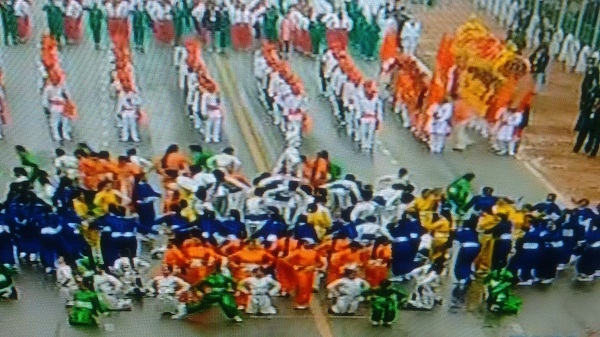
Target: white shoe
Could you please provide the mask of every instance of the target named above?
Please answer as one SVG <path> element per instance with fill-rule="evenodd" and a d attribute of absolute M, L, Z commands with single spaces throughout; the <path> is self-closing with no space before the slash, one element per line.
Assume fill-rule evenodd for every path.
<path fill-rule="evenodd" d="M 522 286 L 530 286 L 534 283 L 533 282 L 532 280 L 527 280 L 529 281 L 523 281 L 518 283 L 517 285 Z"/>
<path fill-rule="evenodd" d="M 557 267 L 557 271 L 561 271 L 565 269 L 565 264 L 559 264 Z"/>
<path fill-rule="evenodd" d="M 576 279 L 581 282 L 589 282 L 593 281 L 593 276 L 589 276 L 581 274 Z"/>
<path fill-rule="evenodd" d="M 372 321 L 371 320 L 371 325 L 374 326 L 379 326 L 380 322 Z"/>
<path fill-rule="evenodd" d="M 142 140 L 139 140 L 141 139 L 135 138 L 134 137 L 133 142 L 138 143 Z"/>
<path fill-rule="evenodd" d="M 543 279 L 541 282 L 541 284 L 550 284 L 554 283 L 554 278 L 549 278 L 551 279 Z"/>
<path fill-rule="evenodd" d="M 65 134 L 67 135 L 63 135 L 63 139 L 67 141 L 71 141 L 72 140 L 70 136 L 71 135 Z"/>
<path fill-rule="evenodd" d="M 234 321 L 238 323 L 243 322 L 243 319 L 239 316 L 235 316 L 233 319 Z"/>
<path fill-rule="evenodd" d="M 171 316 L 171 319 L 175 320 L 179 320 L 183 318 L 186 314 L 185 312 L 181 312 L 183 313 L 178 313 L 174 315 Z"/>
<path fill-rule="evenodd" d="M 211 139 L 205 139 L 205 143 L 211 143 Z"/>

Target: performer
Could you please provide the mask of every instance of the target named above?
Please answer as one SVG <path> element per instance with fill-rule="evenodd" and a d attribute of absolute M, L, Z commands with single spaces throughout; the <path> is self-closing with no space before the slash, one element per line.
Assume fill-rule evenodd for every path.
<path fill-rule="evenodd" d="M 383 119 L 383 105 L 379 97 L 376 83 L 373 80 L 365 82 L 364 91 L 359 93 L 357 101 L 358 109 L 357 118 L 360 118 L 360 133 L 361 149 L 368 151 L 373 151 L 375 133 Z"/>
<path fill-rule="evenodd" d="M 97 295 L 93 290 L 93 282 L 89 277 L 80 281 L 79 290 L 73 295 L 73 306 L 69 311 L 69 315 L 68 320 L 70 325 L 75 326 L 98 326 L 100 315 L 104 313 L 105 311 L 102 306 Z"/>
<path fill-rule="evenodd" d="M 100 50 L 100 46 L 102 33 L 103 20 L 104 21 L 106 15 L 101 0 L 94 0 L 92 7 L 87 10 L 89 10 L 88 19 L 90 28 L 92 32 L 92 35 L 96 50 Z"/>
<path fill-rule="evenodd" d="M 496 127 L 497 131 L 496 133 L 497 147 L 499 148 L 498 155 L 504 155 L 515 156 L 516 147 L 518 139 L 515 136 L 516 129 L 521 123 L 523 119 L 523 115 L 521 112 L 517 112 L 516 109 L 511 107 L 507 109 L 501 109 L 499 121 L 497 123 Z"/>
<path fill-rule="evenodd" d="M 4 42 L 6 46 L 15 45 L 19 42 L 18 37 L 17 23 L 15 13 L 13 6 L 13 2 L 9 0 L 5 0 L 0 2 L 0 11 L 2 18 L 2 24 L 4 36 Z"/>
<path fill-rule="evenodd" d="M 223 117 L 222 108 L 220 97 L 216 83 L 211 81 L 206 84 L 206 92 L 202 94 L 200 113 L 205 121 L 205 128 L 204 132 L 205 136 L 205 142 L 208 143 L 214 142 L 219 144 L 221 135 L 221 126 Z"/>
<path fill-rule="evenodd" d="M 65 9 L 62 1 L 56 0 L 51 0 L 41 8 L 46 12 L 47 19 L 47 23 L 50 33 L 50 34 L 59 45 L 61 45 L 65 31 L 64 22 L 64 15 Z"/>
<path fill-rule="evenodd" d="M 213 304 L 218 303 L 221 308 L 227 317 L 237 323 L 244 322 L 237 308 L 235 299 L 233 295 L 235 284 L 233 279 L 222 274 L 220 264 L 217 264 L 215 271 L 208 276 L 196 287 L 202 294 L 199 301 L 186 304 L 181 302 L 178 307 L 178 313 L 171 318 L 176 319 L 182 319 L 185 315 L 197 312 L 210 308 Z"/>
<path fill-rule="evenodd" d="M 25 43 L 30 39 L 32 31 L 31 12 L 31 3 L 27 0 L 15 0 L 14 5 L 14 12 L 17 19 L 17 24 L 19 40 L 20 43 Z"/>
<path fill-rule="evenodd" d="M 487 275 L 484 281 L 488 288 L 488 295 L 487 299 L 488 309 L 492 312 L 503 314 L 515 314 L 520 310 L 522 303 L 521 299 L 511 294 L 510 290 L 515 281 L 515 278 L 511 272 L 506 269 L 497 269 L 499 270 L 494 270 Z"/>
<path fill-rule="evenodd" d="M 454 275 L 459 284 L 465 285 L 471 282 L 474 272 L 474 262 L 481 250 L 481 245 L 478 239 L 478 234 L 475 229 L 477 225 L 477 217 L 475 216 L 463 222 L 463 226 L 458 230 L 454 239 L 459 246 L 454 268 Z"/>
<path fill-rule="evenodd" d="M 385 326 L 391 326 L 398 316 L 399 306 L 405 302 L 408 296 L 404 291 L 398 290 L 391 287 L 391 282 L 388 280 L 382 280 L 377 288 L 368 289 L 361 295 L 370 300 L 371 306 L 371 318 L 370 316 L 371 325 L 376 326 L 382 325 Z"/>
<path fill-rule="evenodd" d="M 161 302 L 161 307 L 163 311 L 163 315 L 176 315 L 175 312 L 180 305 L 177 297 L 188 291 L 190 285 L 177 276 L 172 275 L 172 268 L 164 264 L 161 268 L 162 275 L 156 276 L 152 281 L 148 288 Z"/>
<path fill-rule="evenodd" d="M 65 108 L 70 98 L 70 94 L 62 77 L 57 70 L 51 70 L 48 75 L 49 83 L 46 84 L 43 90 L 42 97 L 42 103 L 45 110 L 48 115 L 53 139 L 58 142 L 64 139 L 70 142 L 71 138 L 70 134 L 71 130 L 70 121 Z"/>
<path fill-rule="evenodd" d="M 127 142 L 131 139 L 135 142 L 140 142 L 138 127 L 138 122 L 140 111 L 140 107 L 142 103 L 141 99 L 138 93 L 134 91 L 132 83 L 125 82 L 121 84 L 123 89 L 119 95 L 117 106 L 117 112 L 122 120 L 121 134 L 120 141 Z"/>
<path fill-rule="evenodd" d="M 266 275 L 264 268 L 256 268 L 251 272 L 254 275 L 241 281 L 238 287 L 241 291 L 249 295 L 249 300 L 246 309 L 246 314 L 256 314 L 273 315 L 278 312 L 271 302 L 271 297 L 277 295 L 281 288 L 280 283 L 274 280 L 270 275 Z"/>
<path fill-rule="evenodd" d="M 345 268 L 343 277 L 327 285 L 327 289 L 329 293 L 328 298 L 335 298 L 335 303 L 329 308 L 328 312 L 333 315 L 352 315 L 356 313 L 359 304 L 363 299 L 362 294 L 370 287 L 367 281 L 358 277 L 357 268 L 356 266 L 349 266 Z"/>
<path fill-rule="evenodd" d="M 412 271 L 410 275 L 415 278 L 415 285 L 407 302 L 407 307 L 409 308 L 423 310 L 433 310 L 436 305 L 442 305 L 442 299 L 436 294 L 436 290 L 439 286 L 441 281 L 440 276 L 441 272 L 444 267 L 439 261 L 437 261 L 431 264 L 427 264 Z"/>
<path fill-rule="evenodd" d="M 8 264 L 0 264 L 0 299 L 4 299 L 17 300 L 18 298 L 18 293 L 14 285 L 13 280 L 13 276 L 15 276 L 17 272 L 15 268 Z"/>
<path fill-rule="evenodd" d="M 81 0 L 69 0 L 69 1 L 65 10 L 64 25 L 64 34 L 68 44 L 80 43 L 83 37 L 83 23 L 82 25 L 83 8 L 79 1 Z"/>
<path fill-rule="evenodd" d="M 145 52 L 144 42 L 147 28 L 150 22 L 150 18 L 142 1 L 137 1 L 133 10 L 132 11 L 132 21 L 134 40 L 134 48 L 138 50 L 143 53 Z"/>
<path fill-rule="evenodd" d="M 295 310 L 307 310 L 312 298 L 313 286 L 315 284 L 316 270 L 322 268 L 325 264 L 324 258 L 315 249 L 315 243 L 310 240 L 303 240 L 302 247 L 291 252 L 285 261 L 292 266 L 293 266 L 295 278 Z"/>
<path fill-rule="evenodd" d="M 454 213 L 459 215 L 464 214 L 465 208 L 470 200 L 471 196 L 472 187 L 471 183 L 475 176 L 473 173 L 468 173 L 466 174 L 449 185 L 446 192 L 446 197 L 453 207 Z"/>
<path fill-rule="evenodd" d="M 433 113 L 431 125 L 430 153 L 443 153 L 445 146 L 445 141 L 451 130 L 450 121 L 453 114 L 453 104 L 446 99 L 442 101 L 442 103 L 435 108 Z"/>
<path fill-rule="evenodd" d="M 127 311 L 131 310 L 131 299 L 121 299 L 116 296 L 122 292 L 123 284 L 115 277 L 107 273 L 100 268 L 93 277 L 94 290 L 96 290 L 99 301 L 103 308 L 112 311 Z"/>

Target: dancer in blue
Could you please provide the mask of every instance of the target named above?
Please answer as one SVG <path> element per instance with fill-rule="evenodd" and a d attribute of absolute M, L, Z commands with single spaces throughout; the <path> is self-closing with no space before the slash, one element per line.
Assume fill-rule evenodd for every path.
<path fill-rule="evenodd" d="M 541 255 L 540 232 L 534 222 L 528 226 L 530 227 L 524 229 L 528 230 L 521 239 L 517 240 L 516 247 L 516 252 L 509 263 L 508 269 L 519 277 L 520 281 L 518 285 L 525 286 L 529 286 L 537 281 L 536 270 L 540 262 Z"/>
<path fill-rule="evenodd" d="M 585 242 L 582 244 L 581 255 L 576 265 L 576 270 L 578 274 L 577 279 L 579 281 L 586 282 L 590 282 L 596 277 L 600 277 L 600 230 L 596 221 L 590 224 L 590 229 L 586 234 L 584 238 Z"/>
<path fill-rule="evenodd" d="M 492 268 L 493 270 L 505 268 L 507 265 L 508 256 L 512 248 L 512 230 L 513 224 L 508 220 L 508 216 L 505 214 L 499 214 L 500 222 L 491 230 L 494 240 L 492 255 Z"/>
<path fill-rule="evenodd" d="M 462 228 L 459 229 L 455 235 L 455 239 L 459 245 L 459 247 L 454 268 L 454 274 L 457 281 L 461 284 L 469 284 L 474 273 L 474 266 L 473 264 L 481 249 L 481 245 L 478 239 L 478 234 L 476 230 L 477 222 L 478 218 L 474 216 L 464 222 Z"/>
<path fill-rule="evenodd" d="M 543 244 L 541 261 L 538 272 L 538 276 L 541 280 L 541 284 L 551 284 L 554 282 L 557 272 L 558 265 L 563 255 L 564 246 L 561 227 L 556 226 L 555 222 L 550 222 L 545 230 L 542 231 L 541 239 Z"/>
<path fill-rule="evenodd" d="M 568 264 L 575 259 L 574 250 L 579 241 L 583 240 L 585 233 L 585 228 L 579 225 L 577 217 L 573 214 L 573 210 L 567 209 L 561 218 L 557 220 L 561 224 L 562 236 L 564 245 L 557 269 L 562 271 L 566 266 Z"/>
<path fill-rule="evenodd" d="M 40 222 L 41 229 L 40 230 L 40 259 L 42 266 L 47 274 L 53 274 L 55 262 L 59 255 L 59 251 L 62 247 L 61 242 L 61 234 L 62 228 L 60 218 L 57 214 L 53 213 L 50 207 L 49 207 L 44 210 L 45 214 L 41 215 Z"/>
<path fill-rule="evenodd" d="M 132 194 L 132 200 L 135 210 L 139 217 L 138 222 L 139 220 L 138 232 L 142 235 L 146 236 L 154 231 L 152 229 L 155 224 L 155 220 L 156 216 L 154 204 L 161 196 L 161 194 L 157 192 L 148 184 L 146 179 L 143 175 L 135 176 L 135 183 Z"/>
<path fill-rule="evenodd" d="M 416 266 L 414 260 L 418 250 L 420 234 L 420 224 L 418 218 L 412 212 L 405 212 L 396 225 L 388 227 L 389 232 L 392 237 L 392 273 L 394 276 L 390 279 L 393 281 L 403 281 L 407 276 Z"/>
<path fill-rule="evenodd" d="M 0 265 L 5 265 L 14 266 L 16 263 L 13 250 L 14 245 L 11 231 L 11 227 L 10 222 L 8 217 L 3 210 L 0 214 Z M 4 206 L 0 204 L 0 210 Z"/>

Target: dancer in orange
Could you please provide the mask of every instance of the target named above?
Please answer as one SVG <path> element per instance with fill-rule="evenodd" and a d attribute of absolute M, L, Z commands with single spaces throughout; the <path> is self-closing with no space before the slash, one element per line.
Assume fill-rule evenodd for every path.
<path fill-rule="evenodd" d="M 342 277 L 345 265 L 354 264 L 362 266 L 366 263 L 369 257 L 368 252 L 365 251 L 362 246 L 359 242 L 354 241 L 350 243 L 348 248 L 343 250 L 336 253 L 333 253 L 328 267 L 327 275 L 327 279 L 326 283 L 328 284 Z"/>
<path fill-rule="evenodd" d="M 388 278 L 392 252 L 391 247 L 391 242 L 385 237 L 379 237 L 371 247 L 370 257 L 365 267 L 365 279 L 372 287 L 376 287 L 384 280 Z"/>
<path fill-rule="evenodd" d="M 300 244 L 297 240 L 291 238 L 291 232 L 286 236 L 281 238 L 276 242 L 274 251 L 273 252 L 277 258 L 275 272 L 277 279 L 281 285 L 280 296 L 286 296 L 294 290 L 296 286 L 295 281 L 294 266 L 287 262 L 286 258 L 293 252 L 299 248 Z"/>
<path fill-rule="evenodd" d="M 229 267 L 233 277 L 237 282 L 251 276 L 252 270 L 258 267 L 269 268 L 274 264 L 275 259 L 257 240 L 251 240 L 239 251 L 229 257 Z M 241 293 L 236 298 L 236 302 L 240 307 L 244 307 L 247 305 L 248 297 L 246 294 Z"/>
<path fill-rule="evenodd" d="M 308 241 L 304 241 L 301 247 L 291 252 L 289 256 L 284 260 L 289 264 L 293 266 L 295 278 L 295 310 L 306 310 L 308 307 L 312 298 L 313 288 L 316 272 L 316 270 L 324 266 L 324 258 L 319 254 L 315 248 L 314 242 Z"/>

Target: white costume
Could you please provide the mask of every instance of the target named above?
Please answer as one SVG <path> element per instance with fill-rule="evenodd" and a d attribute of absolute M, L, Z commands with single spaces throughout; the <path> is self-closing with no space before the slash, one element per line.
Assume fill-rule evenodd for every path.
<path fill-rule="evenodd" d="M 330 309 L 334 314 L 352 314 L 356 312 L 360 302 L 364 299 L 361 295 L 364 291 L 369 289 L 369 285 L 368 282 L 360 278 L 352 278 L 344 277 L 330 283 L 327 287 L 327 289 L 331 298 L 335 298 L 335 302 Z"/>
<path fill-rule="evenodd" d="M 209 143 L 212 142 L 216 143 L 220 142 L 222 118 L 223 118 L 222 109 L 220 98 L 218 93 L 206 92 L 202 94 L 200 113 L 205 119 L 205 142 Z"/>
<path fill-rule="evenodd" d="M 65 112 L 65 106 L 70 95 L 65 84 L 54 85 L 50 83 L 44 87 L 42 94 L 42 102 L 43 106 L 50 114 L 50 125 L 53 139 L 56 141 L 65 140 L 71 140 L 70 131 L 71 133 L 71 128 L 69 118 L 66 117 Z M 59 130 L 60 126 L 62 129 L 62 138 Z"/>
<path fill-rule="evenodd" d="M 302 128 L 306 106 L 306 97 L 302 94 L 295 94 L 291 93 L 284 102 L 284 111 L 283 115 L 286 120 L 285 135 L 287 146 L 301 147 L 302 132 Z"/>
<path fill-rule="evenodd" d="M 149 263 L 143 260 L 136 257 L 133 258 L 133 263 L 135 268 L 132 268 L 131 259 L 127 257 L 122 257 L 117 259 L 114 264 L 110 269 L 113 273 L 119 277 L 122 283 L 123 287 L 123 293 L 128 294 L 133 294 L 135 289 L 137 288 L 141 290 L 142 286 L 140 275 L 144 273 L 149 269 L 150 265 Z"/>
<path fill-rule="evenodd" d="M 558 58 L 558 60 L 562 62 L 566 61 L 567 57 L 568 54 L 570 50 L 570 46 L 573 42 L 574 38 L 573 34 L 569 33 L 562 41 L 562 43 L 560 51 Z"/>
<path fill-rule="evenodd" d="M 360 201 L 362 200 L 360 190 L 357 183 L 354 181 L 342 179 L 326 184 L 320 187 L 327 189 L 331 196 L 328 200 L 329 202 L 329 208 L 333 211 L 339 209 L 343 210 L 353 205 L 351 195 L 353 193 L 355 200 Z"/>
<path fill-rule="evenodd" d="M 573 70 L 577 63 L 578 57 L 581 47 L 580 41 L 576 39 L 569 45 L 569 47 L 565 61 L 565 64 L 569 72 Z"/>
<path fill-rule="evenodd" d="M 405 54 L 411 55 L 415 55 L 421 33 L 421 24 L 417 20 L 411 19 L 405 23 L 402 29 L 401 34 L 401 41 L 403 50 Z"/>
<path fill-rule="evenodd" d="M 137 92 L 133 91 L 123 91 L 120 93 L 117 105 L 117 112 L 122 119 L 121 137 L 121 141 L 127 142 L 131 136 L 134 142 L 140 142 L 138 130 L 138 122 L 137 124 L 139 108 L 142 103 L 141 98 Z"/>
<path fill-rule="evenodd" d="M 58 176 L 64 176 L 70 179 L 75 179 L 79 176 L 78 165 L 78 161 L 76 157 L 65 154 L 54 159 L 54 165 L 57 170 Z"/>
<path fill-rule="evenodd" d="M 356 84 L 351 81 L 345 81 L 342 86 L 342 101 L 344 109 L 344 123 L 346 127 L 346 132 L 348 136 L 352 136 L 353 134 L 357 133 L 359 127 L 358 122 L 359 121 L 356 116 L 357 100 L 356 102 L 357 96 L 361 90 L 360 84 Z"/>
<path fill-rule="evenodd" d="M 260 278 L 252 276 L 241 281 L 240 286 L 241 291 L 249 295 L 248 304 L 246 308 L 246 313 L 251 314 L 266 314 L 273 315 L 277 313 L 276 308 L 272 305 L 271 296 L 276 296 L 279 292 L 281 288 L 280 284 L 270 276 L 264 276 Z"/>
<path fill-rule="evenodd" d="M 350 216 L 351 221 L 355 222 L 359 219 L 363 220 L 370 216 L 376 215 L 377 209 L 377 204 L 372 201 L 363 201 L 356 204 L 351 213 Z"/>
<path fill-rule="evenodd" d="M 450 123 L 453 113 L 453 103 L 445 103 L 438 106 L 435 110 L 432 117 L 433 117 L 431 124 L 431 134 L 430 147 L 431 153 L 442 153 L 444 148 L 446 137 L 450 134 L 451 128 Z"/>
<path fill-rule="evenodd" d="M 434 308 L 436 304 L 441 304 L 441 298 L 436 294 L 436 290 L 440 285 L 440 277 L 436 272 L 432 270 L 430 265 L 425 265 L 415 269 L 409 273 L 409 276 L 415 278 L 413 291 L 411 293 L 409 297 L 408 304 L 416 308 L 430 310 Z"/>
<path fill-rule="evenodd" d="M 575 72 L 579 73 L 583 73 L 586 71 L 587 67 L 587 61 L 590 56 L 591 56 L 592 50 L 590 46 L 585 45 L 581 50 L 579 53 L 578 59 L 577 63 L 575 67 Z"/>
<path fill-rule="evenodd" d="M 94 288 L 97 292 L 100 300 L 105 307 L 109 310 L 127 310 L 131 308 L 131 300 L 118 298 L 117 296 L 122 293 L 123 285 L 117 278 L 109 274 L 105 273 L 93 276 Z"/>
<path fill-rule="evenodd" d="M 73 296 L 78 288 L 75 281 L 71 267 L 65 264 L 57 266 L 56 271 L 56 279 L 59 290 L 60 297 L 67 303 L 71 301 Z"/>
<path fill-rule="evenodd" d="M 383 119 L 383 105 L 377 93 L 374 94 L 372 98 L 368 98 L 364 92 L 359 93 L 359 97 L 357 101 L 358 105 L 358 116 L 360 119 L 360 134 L 361 148 L 364 150 L 369 150 L 373 149 L 375 132 L 379 123 L 381 123 Z"/>
<path fill-rule="evenodd" d="M 295 147 L 290 146 L 285 149 L 278 159 L 275 165 L 273 170 L 273 174 L 278 174 L 289 175 L 297 177 L 302 177 L 302 163 L 299 150 Z"/>
<path fill-rule="evenodd" d="M 154 278 L 149 288 L 157 296 L 161 303 L 160 307 L 163 312 L 173 313 L 177 312 L 179 302 L 177 297 L 189 289 L 190 285 L 178 277 L 171 275 L 166 276 L 160 275 Z"/>
<path fill-rule="evenodd" d="M 500 152 L 499 154 L 503 155 L 507 154 L 514 157 L 515 153 L 516 145 L 518 141 L 515 136 L 515 132 L 521 123 L 523 119 L 523 114 L 519 112 L 512 112 L 505 107 L 501 113 L 497 128 L 496 138 Z"/>
<path fill-rule="evenodd" d="M 561 28 L 559 30 L 555 32 L 552 36 L 549 48 L 549 53 L 550 57 L 554 58 L 555 57 L 560 53 L 561 49 L 561 45 L 564 38 L 564 33 Z"/>

